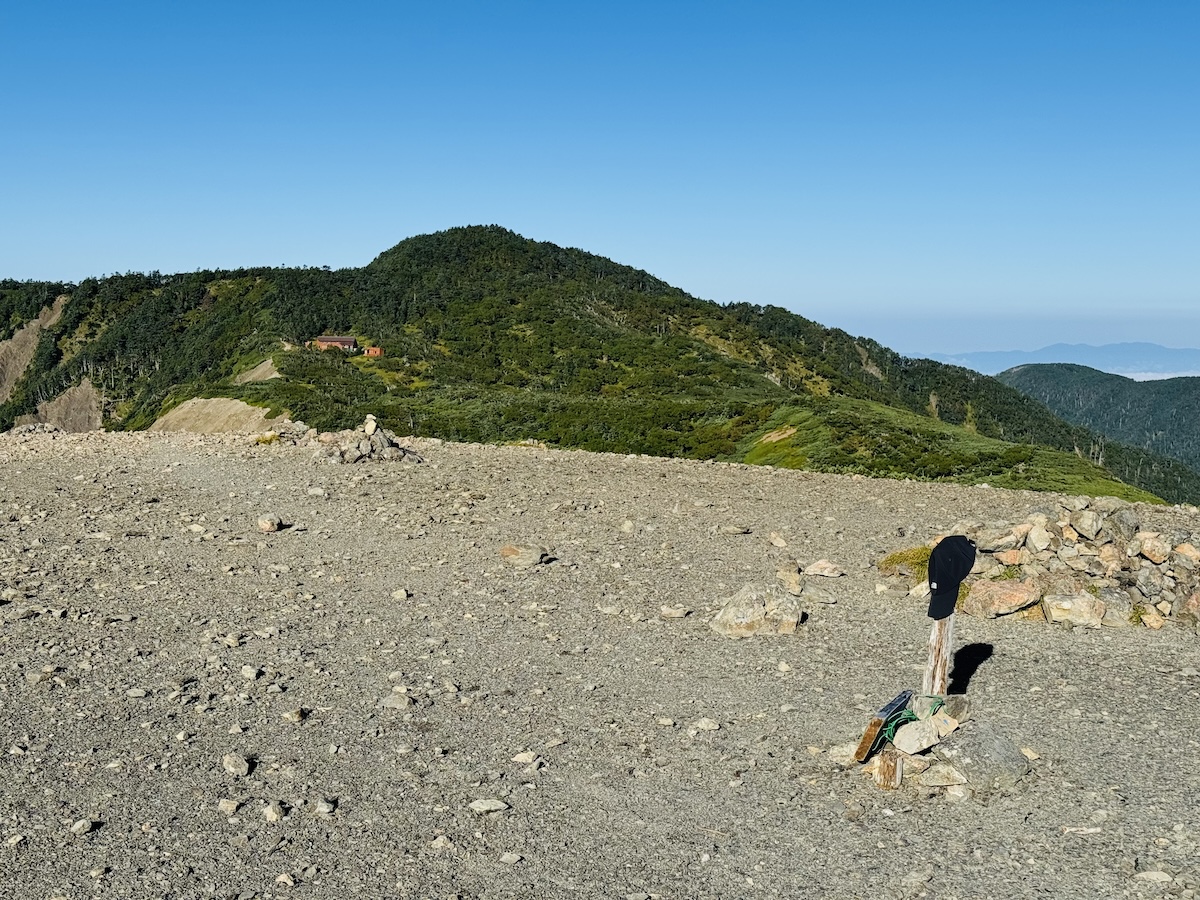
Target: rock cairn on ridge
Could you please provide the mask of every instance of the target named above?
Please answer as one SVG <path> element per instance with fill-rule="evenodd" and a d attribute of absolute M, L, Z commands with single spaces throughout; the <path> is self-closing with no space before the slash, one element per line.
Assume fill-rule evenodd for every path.
<path fill-rule="evenodd" d="M 335 432 L 319 432 L 302 422 L 281 421 L 270 431 L 258 436 L 256 440 L 260 444 L 280 442 L 314 451 L 313 458 L 334 463 L 356 463 L 380 460 L 419 463 L 425 461 L 418 453 L 402 444 L 395 433 L 379 425 L 374 415 L 368 415 L 359 427 Z"/>

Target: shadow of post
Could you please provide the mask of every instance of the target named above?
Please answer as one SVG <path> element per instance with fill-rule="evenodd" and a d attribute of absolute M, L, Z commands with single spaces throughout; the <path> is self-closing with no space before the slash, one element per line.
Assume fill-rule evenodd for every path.
<path fill-rule="evenodd" d="M 985 643 L 974 643 L 965 645 L 954 653 L 954 664 L 948 680 L 947 694 L 965 694 L 971 679 L 982 664 L 992 656 L 994 651 L 993 645 Z"/>

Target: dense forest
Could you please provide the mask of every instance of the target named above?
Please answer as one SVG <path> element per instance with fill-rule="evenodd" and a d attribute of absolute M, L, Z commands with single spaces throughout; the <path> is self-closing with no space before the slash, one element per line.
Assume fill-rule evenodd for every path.
<path fill-rule="evenodd" d="M 495 441 L 530 439 L 585 449 L 731 459 L 751 458 L 763 433 L 795 419 L 807 425 L 773 447 L 771 462 L 837 471 L 977 481 L 1020 476 L 1022 486 L 1056 485 L 1110 491 L 1111 475 L 1167 500 L 1200 500 L 1200 475 L 1176 462 L 1114 443 L 1061 419 L 1014 388 L 965 369 L 900 356 L 871 340 L 859 339 L 776 307 L 701 301 L 641 271 L 583 251 L 528 240 L 498 226 L 459 228 L 405 240 L 361 269 L 277 268 L 117 275 L 70 285 L 0 282 L 0 314 L 6 337 L 60 293 L 70 297 L 57 324 L 42 333 L 34 362 L 0 409 L 0 429 L 87 377 L 103 392 L 108 428 L 142 429 L 178 402 L 193 396 L 232 396 L 288 413 L 319 428 L 344 427 L 371 411 L 396 430 L 456 439 Z M 304 350 L 304 342 L 322 333 L 350 334 L 383 350 L 381 358 Z M 283 378 L 237 385 L 235 376 L 270 357 Z M 1038 454 L 1012 451 L 1012 444 L 1037 446 Z"/>
<path fill-rule="evenodd" d="M 1177 460 L 1200 472 L 1200 377 L 1183 377 L 1139 382 L 1082 366 L 1065 364 L 1039 364 L 1012 368 L 995 377 L 1042 404 L 1064 420 L 1125 444 Z"/>

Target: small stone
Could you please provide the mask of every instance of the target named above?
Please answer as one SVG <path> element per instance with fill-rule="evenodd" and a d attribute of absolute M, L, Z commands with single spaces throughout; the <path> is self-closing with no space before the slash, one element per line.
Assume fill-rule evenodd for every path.
<path fill-rule="evenodd" d="M 715 731 L 720 729 L 719 723 L 712 719 L 706 717 L 700 719 L 695 723 L 695 727 L 699 730 L 704 731 Z"/>
<path fill-rule="evenodd" d="M 74 822 L 70 828 L 71 833 L 80 836 L 90 833 L 95 827 L 95 822 L 87 817 Z"/>
<path fill-rule="evenodd" d="M 777 532 L 771 532 L 769 538 L 769 542 L 774 546 L 778 548 L 783 549 L 788 546 L 786 540 Z"/>
<path fill-rule="evenodd" d="M 295 882 L 292 876 L 286 872 L 276 877 L 275 882 L 290 887 L 295 887 Z"/>
<path fill-rule="evenodd" d="M 955 768 L 949 764 L 938 762 L 930 765 L 927 771 L 918 778 L 919 783 L 928 787 L 946 787 L 965 784 L 968 782 L 967 778 Z"/>
<path fill-rule="evenodd" d="M 226 754 L 222 760 L 222 765 L 226 772 L 232 775 L 242 777 L 248 775 L 250 768 L 250 761 L 244 756 L 237 754 Z"/>
<path fill-rule="evenodd" d="M 239 803 L 232 799 L 222 799 L 218 801 L 217 807 L 219 812 L 228 817 L 235 815 L 239 807 Z"/>
<path fill-rule="evenodd" d="M 656 723 L 660 726 L 665 727 L 674 727 L 676 723 L 674 719 L 667 717 L 661 717 L 656 719 Z"/>
<path fill-rule="evenodd" d="M 405 709 L 415 705 L 415 701 L 407 695 L 402 693 L 392 692 L 382 699 L 381 705 L 386 708 L 393 709 Z"/>
<path fill-rule="evenodd" d="M 505 865 L 512 866 L 522 861 L 523 857 L 519 854 L 511 852 L 506 852 L 500 856 L 500 862 Z"/>
<path fill-rule="evenodd" d="M 283 720 L 293 723 L 298 723 L 302 721 L 304 717 L 304 712 L 302 708 L 296 708 L 283 713 Z"/>
<path fill-rule="evenodd" d="M 332 815 L 336 808 L 336 804 L 330 800 L 322 798 L 316 801 L 314 805 L 314 811 L 317 816 L 322 817 L 327 817 Z"/>
<path fill-rule="evenodd" d="M 517 754 L 511 758 L 511 761 L 524 765 L 532 763 L 537 758 L 537 754 L 532 751 L 524 751 Z"/>
<path fill-rule="evenodd" d="M 1158 612 L 1147 610 L 1142 613 L 1141 620 L 1143 626 L 1156 630 L 1161 629 L 1165 624 L 1165 620 Z"/>
<path fill-rule="evenodd" d="M 282 519 L 276 514 L 271 513 L 260 515 L 257 520 L 257 526 L 259 531 L 263 533 L 273 533 L 279 531 L 282 526 Z"/>
<path fill-rule="evenodd" d="M 516 545 L 510 544 L 503 547 L 499 550 L 502 560 L 507 564 L 519 569 L 527 569 L 541 564 L 548 554 L 544 547 L 527 545 Z"/>
<path fill-rule="evenodd" d="M 1134 879 L 1160 884 L 1166 884 L 1173 881 L 1173 876 L 1166 872 L 1155 870 L 1136 873 Z"/>
<path fill-rule="evenodd" d="M 960 802 L 968 799 L 972 796 L 973 792 L 969 784 L 956 784 L 948 786 L 945 790 L 945 798 L 951 802 Z"/>
<path fill-rule="evenodd" d="M 247 680 L 255 680 L 263 674 L 261 669 L 255 666 L 249 665 L 243 665 L 240 670 L 240 673 L 243 678 Z"/>
<path fill-rule="evenodd" d="M 469 805 L 469 809 L 477 815 L 498 814 L 510 809 L 510 806 L 505 802 L 501 800 L 492 798 L 473 800 Z"/>
<path fill-rule="evenodd" d="M 403 601 L 411 598 L 411 594 L 406 588 L 398 588 L 391 593 L 391 599 L 399 601 Z"/>
<path fill-rule="evenodd" d="M 451 840 L 445 835 L 439 835 L 429 844 L 430 848 L 439 853 L 455 854 L 457 849 Z"/>
<path fill-rule="evenodd" d="M 842 577 L 846 573 L 840 568 L 826 559 L 822 559 L 815 562 L 804 569 L 803 574 L 808 576 L 831 577 Z"/>
<path fill-rule="evenodd" d="M 852 766 L 856 762 L 855 755 L 859 744 L 858 740 L 848 743 L 836 745 L 829 748 L 826 752 L 826 757 L 835 764 L 844 767 Z"/>
<path fill-rule="evenodd" d="M 1030 748 L 1024 747 L 1019 750 L 1025 758 L 1031 761 L 1036 761 L 1040 759 L 1040 755 Z"/>
<path fill-rule="evenodd" d="M 900 727 L 895 733 L 892 742 L 896 748 L 907 754 L 917 754 L 938 743 L 939 737 L 937 724 L 932 720 L 910 722 Z"/>
<path fill-rule="evenodd" d="M 272 801 L 262 809 L 262 813 L 267 822 L 276 823 L 284 818 L 284 812 L 281 804 L 277 801 Z"/>
<path fill-rule="evenodd" d="M 936 726 L 938 737 L 943 738 L 955 731 L 959 726 L 959 722 L 955 719 L 947 714 L 940 710 L 932 716 L 932 720 Z"/>
<path fill-rule="evenodd" d="M 660 609 L 661 616 L 666 619 L 682 619 L 689 615 L 693 610 L 682 605 L 674 607 L 662 606 Z"/>

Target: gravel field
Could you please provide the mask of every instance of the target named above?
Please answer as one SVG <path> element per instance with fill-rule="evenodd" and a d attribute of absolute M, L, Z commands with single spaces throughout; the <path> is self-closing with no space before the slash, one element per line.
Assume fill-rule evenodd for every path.
<path fill-rule="evenodd" d="M 1082 630 L 958 616 L 957 643 L 992 648 L 967 685 L 974 727 L 989 726 L 1039 757 L 1015 790 L 953 801 L 941 791 L 909 785 L 887 793 L 828 752 L 859 737 L 869 715 L 903 688 L 920 688 L 929 624 L 923 603 L 890 589 L 872 565 L 888 552 L 922 543 L 964 521 L 1012 523 L 1056 500 L 1048 495 L 635 457 L 411 440 L 425 461 L 330 465 L 293 446 L 256 444 L 245 435 L 0 435 L 0 760 L 0 898 L 798 898 L 1194 897 L 1200 888 L 1200 637 L 1183 627 Z M 796 635 L 731 640 L 710 630 L 708 619 L 745 584 L 772 585 L 781 561 L 829 559 L 847 573 L 820 584 L 838 602 L 814 604 Z M 1195 514 L 1167 507 L 1138 507 L 1146 525 L 1200 531 Z M 545 562 L 521 569 L 500 555 L 506 544 L 546 548 Z M 264 534 L 258 519 L 274 514 L 284 527 Z M 663 617 L 663 606 L 691 610 L 684 618 Z"/>

